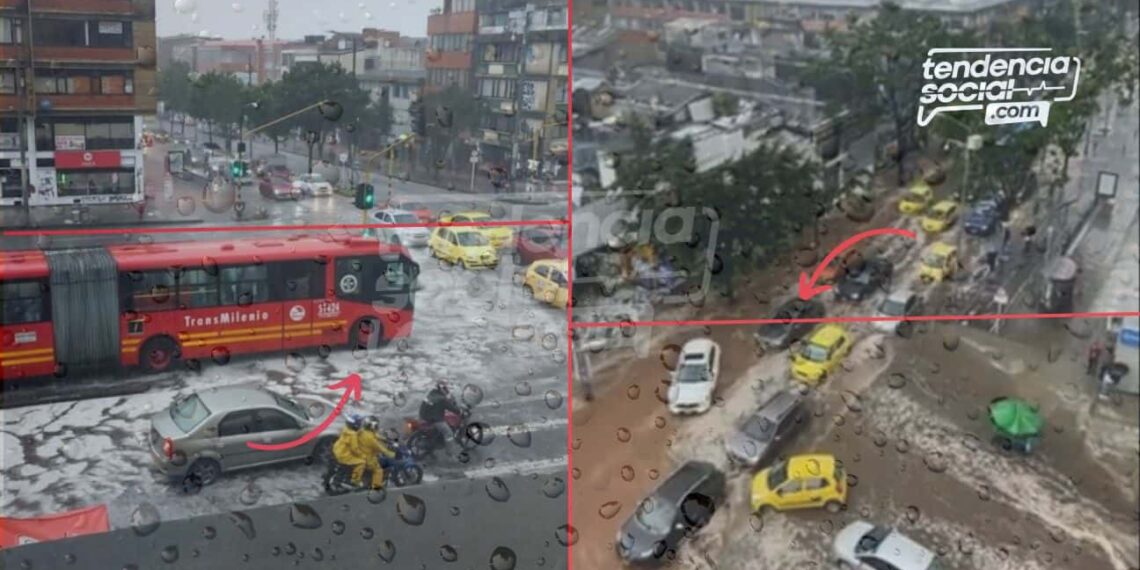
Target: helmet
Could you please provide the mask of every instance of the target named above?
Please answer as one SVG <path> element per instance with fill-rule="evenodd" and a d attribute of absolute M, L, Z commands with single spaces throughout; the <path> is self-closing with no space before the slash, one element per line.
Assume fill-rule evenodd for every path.
<path fill-rule="evenodd" d="M 445 382 L 439 382 L 436 386 L 437 390 L 446 395 L 450 395 L 450 390 Z"/>
<path fill-rule="evenodd" d="M 351 429 L 356 430 L 360 429 L 364 420 L 360 415 L 356 414 L 349 414 L 346 421 L 347 426 Z"/>
<path fill-rule="evenodd" d="M 374 416 L 369 416 L 364 422 L 364 428 L 374 432 L 378 432 L 380 428 L 380 421 L 378 417 Z"/>

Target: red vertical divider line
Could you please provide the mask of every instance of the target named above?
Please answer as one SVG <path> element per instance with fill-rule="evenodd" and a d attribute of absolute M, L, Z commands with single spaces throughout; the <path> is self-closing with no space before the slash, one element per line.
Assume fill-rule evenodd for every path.
<path fill-rule="evenodd" d="M 574 271 L 573 228 L 574 211 L 573 192 L 573 62 L 573 0 L 568 0 L 567 58 L 568 66 L 567 87 L 567 156 L 568 160 L 567 177 L 567 254 L 568 259 L 567 278 L 567 398 L 567 521 L 568 529 L 573 529 L 573 388 L 574 366 L 573 325 L 573 281 Z M 567 553 L 567 570 L 573 570 L 573 541 L 568 540 Z"/>

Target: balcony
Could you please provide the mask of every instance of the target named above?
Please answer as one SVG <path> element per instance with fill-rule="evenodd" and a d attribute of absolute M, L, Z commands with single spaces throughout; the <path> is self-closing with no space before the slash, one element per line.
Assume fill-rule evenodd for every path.
<path fill-rule="evenodd" d="M 428 36 L 446 34 L 475 34 L 477 29 L 477 14 L 474 12 L 457 12 L 459 13 L 435 14 L 429 16 L 428 23 L 427 32 Z"/>
<path fill-rule="evenodd" d="M 509 115 L 513 115 L 515 112 L 515 103 L 513 100 L 484 96 L 483 98 L 487 103 L 487 110 L 493 113 Z"/>
<path fill-rule="evenodd" d="M 129 15 L 135 12 L 132 0 L 35 0 L 33 4 L 33 12 L 39 14 L 53 13 L 80 14 L 98 14 L 103 15 L 116 14 Z M 0 10 L 7 8 L 24 8 L 24 0 L 0 0 Z"/>
<path fill-rule="evenodd" d="M 67 62 L 101 62 L 134 63 L 139 61 L 139 55 L 135 48 L 66 47 L 52 46 L 35 46 L 35 56 L 36 62 L 50 62 L 54 61 Z"/>
<path fill-rule="evenodd" d="M 52 110 L 60 111 L 83 110 L 131 110 L 136 108 L 136 96 L 132 94 L 103 95 L 73 94 L 37 94 L 36 99 L 41 109 L 45 101 L 50 104 Z"/>
<path fill-rule="evenodd" d="M 425 58 L 425 67 L 428 69 L 450 69 L 469 70 L 471 66 L 472 56 L 470 52 L 437 52 L 432 55 Z"/>
<path fill-rule="evenodd" d="M 478 64 L 476 74 L 487 76 L 517 77 L 519 65 L 515 62 L 483 62 Z"/>

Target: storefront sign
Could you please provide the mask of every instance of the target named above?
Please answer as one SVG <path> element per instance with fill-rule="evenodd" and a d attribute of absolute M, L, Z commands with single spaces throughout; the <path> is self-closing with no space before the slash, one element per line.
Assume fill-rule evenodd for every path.
<path fill-rule="evenodd" d="M 85 150 L 85 136 L 81 135 L 58 135 L 54 137 L 56 150 L 64 151 L 77 150 Z"/>
<path fill-rule="evenodd" d="M 36 175 L 32 178 L 33 184 L 29 197 L 29 204 L 34 206 L 52 204 L 55 200 L 59 198 L 58 193 L 56 175 L 56 170 L 52 168 L 40 168 L 36 170 Z"/>
<path fill-rule="evenodd" d="M 0 133 L 0 150 L 18 150 L 20 141 L 19 135 L 15 133 Z"/>
<path fill-rule="evenodd" d="M 116 168 L 122 166 L 122 160 L 120 151 L 58 151 L 54 153 L 56 169 Z"/>

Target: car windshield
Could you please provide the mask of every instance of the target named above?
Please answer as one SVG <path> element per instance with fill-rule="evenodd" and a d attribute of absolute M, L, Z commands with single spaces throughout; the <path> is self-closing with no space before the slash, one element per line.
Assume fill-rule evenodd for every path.
<path fill-rule="evenodd" d="M 481 246 L 489 244 L 487 240 L 482 234 L 475 232 L 461 232 L 456 234 L 459 244 L 463 246 Z"/>
<path fill-rule="evenodd" d="M 942 267 L 945 257 L 944 255 L 935 253 L 928 253 L 923 259 L 924 264 L 933 267 Z"/>
<path fill-rule="evenodd" d="M 211 412 L 197 395 L 190 395 L 171 404 L 169 411 L 170 417 L 180 430 L 184 433 L 188 433 L 204 421 L 209 416 Z"/>
<path fill-rule="evenodd" d="M 882 303 L 880 307 L 880 311 L 883 315 L 892 316 L 900 316 L 904 314 L 905 310 L 905 303 L 896 299 L 888 299 Z"/>
<path fill-rule="evenodd" d="M 933 213 L 931 217 L 938 220 L 944 220 L 948 218 L 950 214 L 950 209 L 942 209 L 941 210 L 937 210 Z"/>
<path fill-rule="evenodd" d="M 676 518 L 676 509 L 663 499 L 654 495 L 643 500 L 638 507 L 634 518 L 640 526 L 654 534 L 660 534 L 668 531 Z"/>
<path fill-rule="evenodd" d="M 767 485 L 769 489 L 776 489 L 787 480 L 787 466 L 786 462 L 780 462 L 769 470 L 767 481 Z"/>
<path fill-rule="evenodd" d="M 707 367 L 703 364 L 690 364 L 681 366 L 678 372 L 678 383 L 699 383 L 707 381 L 708 375 Z"/>
<path fill-rule="evenodd" d="M 827 360 L 829 353 L 828 349 L 820 345 L 813 343 L 807 343 L 801 351 L 801 356 L 808 360 L 815 362 L 824 362 Z"/>
<path fill-rule="evenodd" d="M 861 554 L 874 553 L 878 547 L 882 542 L 891 532 L 890 528 L 882 526 L 875 526 L 859 539 L 856 549 L 856 553 Z"/>
<path fill-rule="evenodd" d="M 743 426 L 741 431 L 754 439 L 763 440 L 769 440 L 774 432 L 776 427 L 774 422 L 765 417 L 759 416 L 751 416 Z"/>
<path fill-rule="evenodd" d="M 278 406 L 290 412 L 299 417 L 307 420 L 311 419 L 307 412 L 295 401 L 286 397 L 278 395 L 274 395 L 274 398 Z"/>
<path fill-rule="evenodd" d="M 903 197 L 903 201 L 912 202 L 921 202 L 925 199 L 924 195 L 912 191 L 912 192 Z"/>
<path fill-rule="evenodd" d="M 319 183 L 324 181 L 323 176 L 319 174 L 310 174 L 306 175 L 304 179 L 309 182 Z"/>
<path fill-rule="evenodd" d="M 409 213 L 401 213 L 392 215 L 392 217 L 396 223 L 418 223 L 419 220 L 418 217 L 413 214 Z"/>
<path fill-rule="evenodd" d="M 851 281 L 858 284 L 868 284 L 871 282 L 872 272 L 869 270 L 864 270 L 856 274 L 851 277 Z"/>

